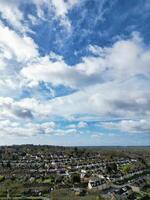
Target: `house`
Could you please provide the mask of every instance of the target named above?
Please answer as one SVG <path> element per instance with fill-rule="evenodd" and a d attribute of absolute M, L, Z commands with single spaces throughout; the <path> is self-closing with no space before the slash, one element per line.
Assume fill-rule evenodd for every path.
<path fill-rule="evenodd" d="M 91 178 L 88 183 L 88 189 L 95 189 L 102 190 L 106 189 L 110 187 L 110 184 L 107 182 L 106 181 L 104 178 L 99 178 L 95 177 L 97 178 Z"/>
<path fill-rule="evenodd" d="M 86 177 L 87 173 L 87 171 L 83 169 L 81 169 L 80 176 L 80 177 L 82 180 Z"/>
<path fill-rule="evenodd" d="M 114 191 L 113 190 L 112 196 L 112 200 L 114 199 L 114 200 L 118 199 L 116 200 L 126 200 L 128 197 L 129 196 L 132 194 L 132 190 L 130 186 L 125 186 L 123 187 L 118 189 Z"/>
<path fill-rule="evenodd" d="M 136 181 L 135 181 L 133 185 L 131 187 L 133 191 L 134 192 L 135 192 L 139 193 L 141 190 L 146 184 L 146 183 L 145 179 L 140 179 Z"/>

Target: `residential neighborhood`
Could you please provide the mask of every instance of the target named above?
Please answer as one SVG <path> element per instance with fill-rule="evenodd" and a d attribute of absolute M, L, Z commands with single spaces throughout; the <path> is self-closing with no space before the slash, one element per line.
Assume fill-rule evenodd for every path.
<path fill-rule="evenodd" d="M 12 146 L 0 146 L 0 199 L 11 199 L 15 198 L 22 199 L 57 199 L 59 200 L 67 198 L 68 194 L 73 195 L 70 199 L 100 199 L 138 199 L 144 195 L 149 199 L 150 191 L 150 154 L 149 147 L 117 148 L 110 147 L 106 148 L 100 147 L 95 148 L 81 147 L 62 147 L 43 145 L 16 145 Z M 67 197 L 62 195 L 60 199 L 59 195 L 67 191 Z"/>

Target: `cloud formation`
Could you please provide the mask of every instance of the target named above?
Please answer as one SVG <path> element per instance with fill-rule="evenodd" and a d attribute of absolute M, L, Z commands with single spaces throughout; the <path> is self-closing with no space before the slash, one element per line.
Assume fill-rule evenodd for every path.
<path fill-rule="evenodd" d="M 114 130 L 118 130 L 123 132 L 134 133 L 149 133 L 150 129 L 150 122 L 148 117 L 147 119 L 133 120 L 124 120 L 117 122 L 111 122 L 103 123 L 103 126 L 108 129 Z"/>
<path fill-rule="evenodd" d="M 76 119 L 76 116 L 91 115 L 96 115 L 102 118 L 112 117 L 113 118 L 136 118 L 137 116 L 140 118 L 148 117 L 150 113 L 150 107 L 149 78 L 149 69 L 150 51 L 144 48 L 141 38 L 137 34 L 128 40 L 120 40 L 115 43 L 109 48 L 103 48 L 96 46 L 90 46 L 90 50 L 93 55 L 83 58 L 82 62 L 72 67 L 67 64 L 66 63 L 61 56 L 56 55 L 52 53 L 48 56 L 35 58 L 38 52 L 32 53 L 33 60 L 26 61 L 24 66 L 21 70 L 20 76 L 23 76 L 22 80 L 24 80 L 28 87 L 33 87 L 42 81 L 46 83 L 50 83 L 55 87 L 63 84 L 64 86 L 78 89 L 78 91 L 70 95 L 58 97 L 48 101 L 40 101 L 35 98 L 27 98 L 17 101 L 10 98 L 10 104 L 6 103 L 2 107 L 4 111 L 3 115 L 9 112 L 9 116 L 13 116 L 21 118 L 27 118 L 31 119 L 35 116 L 40 117 L 60 116 L 67 119 Z M 124 78 L 128 76 L 128 80 Z M 83 124 L 79 124 L 80 128 Z M 126 132 L 130 129 L 126 128 Z M 34 48 L 35 51 L 38 48 Z M 24 63 L 24 57 L 22 61 Z"/>
<path fill-rule="evenodd" d="M 0 41 L 1 54 L 4 58 L 2 59 L 16 59 L 16 61 L 21 62 L 26 62 L 35 57 L 38 56 L 38 48 L 37 46 L 31 38 L 25 35 L 22 35 L 24 36 L 18 34 L 14 31 L 10 29 L 10 28 L 6 26 L 1 22 L 0 25 L 0 36 L 1 34 Z"/>
<path fill-rule="evenodd" d="M 100 123 L 99 129 L 94 132 L 99 136 L 98 132 L 102 133 L 105 128 L 108 132 L 116 130 L 121 133 L 147 134 L 150 133 L 149 121 L 150 117 L 150 93 L 149 89 L 150 81 L 150 50 L 149 46 L 146 42 L 148 37 L 142 34 L 144 29 L 137 28 L 137 24 L 130 24 L 126 25 L 126 31 L 120 33 L 117 27 L 126 22 L 127 16 L 126 12 L 121 17 L 116 19 L 121 23 L 117 26 L 114 22 L 114 26 L 118 32 L 112 33 L 110 22 L 114 20 L 112 12 L 111 15 L 111 21 L 107 13 L 112 11 L 117 1 L 109 4 L 107 0 L 102 1 L 98 8 L 94 6 L 99 2 L 95 0 L 92 2 L 85 0 L 82 2 L 78 0 L 38 0 L 24 1 L 14 0 L 9 1 L 5 0 L 1 0 L 0 3 L 0 108 L 0 121 L 1 135 L 31 136 L 45 134 L 61 136 L 70 135 L 77 135 L 81 133 L 88 134 L 93 128 L 90 122 L 95 121 L 108 121 L 110 122 Z M 148 3 L 143 6 L 145 10 L 142 23 L 148 18 L 149 10 Z M 137 4 L 132 11 L 139 10 L 139 6 Z M 105 28 L 104 22 L 107 21 L 107 31 Z M 82 11 L 78 17 L 75 13 Z"/>
<path fill-rule="evenodd" d="M 112 47 L 103 47 L 105 48 L 100 47 L 90 46 L 90 49 L 94 55 L 82 58 L 82 62 L 72 67 L 66 64 L 64 60 L 57 60 L 54 62 L 47 56 L 36 60 L 35 62 L 31 63 L 26 67 L 22 69 L 22 75 L 30 81 L 42 81 L 49 82 L 54 85 L 62 85 L 70 87 L 79 89 L 85 87 L 95 84 L 117 80 L 119 81 L 124 80 L 124 77 L 130 77 L 141 74 L 139 75 L 149 76 L 150 71 L 149 67 L 150 57 L 150 51 L 144 48 L 142 41 L 138 34 L 134 34 L 132 38 L 128 40 L 120 40 L 113 44 Z"/>
<path fill-rule="evenodd" d="M 23 136 L 23 137 L 28 136 L 33 136 L 39 134 L 55 134 L 55 130 L 56 126 L 54 122 L 46 122 L 41 124 L 37 124 L 31 123 L 23 124 L 7 120 L 2 120 L 4 121 L 0 121 L 0 124 L 1 132 L 0 136 L 7 136 L 11 135 Z"/>

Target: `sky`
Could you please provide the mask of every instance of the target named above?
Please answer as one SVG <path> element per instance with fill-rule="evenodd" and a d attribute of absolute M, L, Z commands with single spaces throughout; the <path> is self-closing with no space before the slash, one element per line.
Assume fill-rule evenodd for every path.
<path fill-rule="evenodd" d="M 75 146 L 105 146 L 150 145 L 150 0 L 134 0 L 130 1 L 124 0 L 32 0 L 0 0 L 0 145 L 23 144 L 41 144 Z"/>

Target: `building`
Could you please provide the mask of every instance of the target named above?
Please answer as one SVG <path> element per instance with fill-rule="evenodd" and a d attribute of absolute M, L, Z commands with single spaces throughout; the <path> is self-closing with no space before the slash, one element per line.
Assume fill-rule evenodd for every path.
<path fill-rule="evenodd" d="M 88 189 L 95 189 L 102 190 L 106 189 L 110 187 L 110 185 L 105 179 L 101 178 L 91 178 L 88 183 Z"/>

